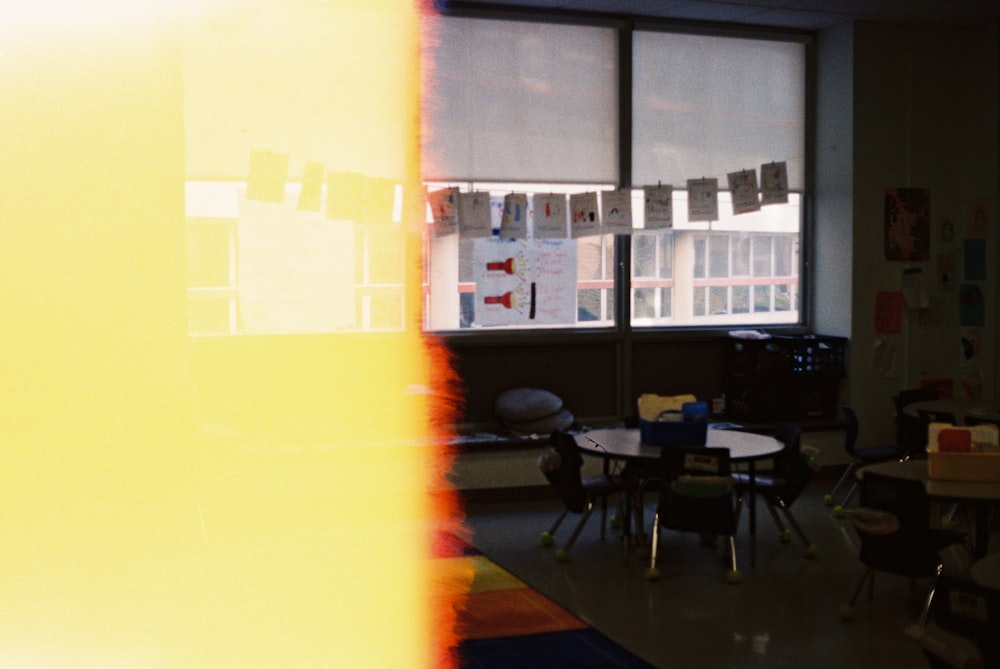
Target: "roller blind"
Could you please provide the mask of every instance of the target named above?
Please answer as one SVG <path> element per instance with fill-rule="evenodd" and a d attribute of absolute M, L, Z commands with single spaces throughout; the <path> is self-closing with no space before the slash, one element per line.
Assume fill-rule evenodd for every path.
<path fill-rule="evenodd" d="M 428 23 L 427 41 L 432 68 L 429 85 L 425 91 L 423 161 L 424 178 L 506 181 L 617 182 L 617 139 L 618 129 L 616 32 L 612 28 L 498 20 L 450 18 Z"/>
<path fill-rule="evenodd" d="M 794 42 L 643 31 L 633 34 L 633 184 L 661 183 L 684 187 L 687 179 L 706 177 L 724 178 L 727 173 L 743 169 L 754 169 L 773 161 L 787 163 L 790 190 L 802 190 L 804 182 L 805 62 L 805 44 Z"/>

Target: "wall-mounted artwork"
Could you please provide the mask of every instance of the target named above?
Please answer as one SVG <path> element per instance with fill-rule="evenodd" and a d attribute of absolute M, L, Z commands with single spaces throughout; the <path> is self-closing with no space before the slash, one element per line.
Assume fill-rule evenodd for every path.
<path fill-rule="evenodd" d="M 898 261 L 925 261 L 930 259 L 930 199 L 929 190 L 914 188 L 887 188 L 885 192 L 884 209 L 884 247 L 886 260 Z"/>

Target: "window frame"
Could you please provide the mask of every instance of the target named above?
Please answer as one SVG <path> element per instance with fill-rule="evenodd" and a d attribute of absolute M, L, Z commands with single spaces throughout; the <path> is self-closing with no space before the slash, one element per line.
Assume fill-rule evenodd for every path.
<path fill-rule="evenodd" d="M 812 264 L 815 110 L 815 46 L 813 32 L 762 26 L 713 25 L 641 16 L 613 16 L 585 11 L 536 9 L 520 7 L 489 7 L 455 0 L 437 11 L 441 16 L 612 27 L 617 30 L 619 57 L 618 69 L 619 107 L 619 188 L 637 188 L 631 181 L 632 160 L 632 33 L 639 31 L 656 31 L 751 39 L 791 41 L 803 44 L 805 55 L 803 189 L 799 194 L 800 217 L 797 288 L 799 315 L 797 323 L 769 323 L 747 326 L 790 334 L 810 332 L 813 309 L 809 270 Z M 612 325 L 593 328 L 583 324 L 554 328 L 473 328 L 457 330 L 424 330 L 429 334 L 451 341 L 484 342 L 509 341 L 512 336 L 525 343 L 570 337 L 624 337 L 626 342 L 634 338 L 704 335 L 722 335 L 734 328 L 732 324 L 633 324 L 634 287 L 646 287 L 643 280 L 632 278 L 632 235 L 618 235 L 614 242 L 614 316 Z M 749 310 L 754 313 L 754 287 L 751 281 Z M 753 275 L 753 251 L 751 247 L 749 272 Z M 771 290 L 771 310 L 775 309 L 775 291 Z M 672 273 L 671 288 L 676 290 Z"/>

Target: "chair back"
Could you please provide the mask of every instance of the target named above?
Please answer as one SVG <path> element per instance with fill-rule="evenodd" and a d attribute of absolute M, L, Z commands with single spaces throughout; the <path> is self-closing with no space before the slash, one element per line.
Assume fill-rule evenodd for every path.
<path fill-rule="evenodd" d="M 933 576 L 940 561 L 938 554 L 939 547 L 935 540 L 930 525 L 930 503 L 922 482 L 883 475 L 867 471 L 862 478 L 860 505 L 862 509 L 872 509 L 891 513 L 898 522 L 898 528 L 888 533 L 868 533 L 856 527 L 861 543 L 860 558 L 862 562 L 873 569 L 915 578 Z"/>
<path fill-rule="evenodd" d="M 849 455 L 854 456 L 859 430 L 857 415 L 851 407 L 842 405 L 841 409 L 844 416 L 845 428 L 844 427 L 845 437 L 844 445 L 846 451 Z"/>
<path fill-rule="evenodd" d="M 573 436 L 564 430 L 558 429 L 551 434 L 551 446 L 555 456 L 555 464 L 541 468 L 544 475 L 561 500 L 569 510 L 575 513 L 580 513 L 585 509 L 587 502 L 587 494 L 583 485 L 581 474 L 581 469 L 583 461 Z"/>
<path fill-rule="evenodd" d="M 736 525 L 735 506 L 730 464 L 729 449 L 713 447 L 663 447 L 660 462 L 664 481 L 661 489 L 658 510 L 661 525 L 679 531 L 731 535 L 735 533 Z"/>
<path fill-rule="evenodd" d="M 786 504 L 791 504 L 801 493 L 813 479 L 815 472 L 804 459 L 801 449 L 801 427 L 794 424 L 784 424 L 775 432 L 774 437 L 784 445 L 783 450 L 773 457 L 774 467 L 774 475 L 780 482 L 780 495 Z"/>
<path fill-rule="evenodd" d="M 925 454 L 928 438 L 927 428 L 928 424 L 922 417 L 910 415 L 905 409 L 908 405 L 918 402 L 937 399 L 938 395 L 937 391 L 927 388 L 914 388 L 902 390 L 892 398 L 895 412 L 896 442 L 899 447 L 912 456 Z"/>

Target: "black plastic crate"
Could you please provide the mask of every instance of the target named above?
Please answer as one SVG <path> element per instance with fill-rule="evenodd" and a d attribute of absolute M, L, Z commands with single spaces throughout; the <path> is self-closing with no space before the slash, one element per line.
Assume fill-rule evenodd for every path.
<path fill-rule="evenodd" d="M 747 374 L 737 372 L 728 374 L 725 392 L 727 418 L 734 420 L 752 422 L 766 422 L 786 419 L 789 415 L 790 409 L 786 399 L 787 395 L 779 381 L 783 375 L 765 374 Z"/>
<path fill-rule="evenodd" d="M 844 376 L 846 368 L 846 338 L 823 335 L 804 335 L 800 336 L 775 336 L 765 339 L 730 338 L 729 369 L 731 373 L 753 373 L 798 374 L 820 376 Z"/>
<path fill-rule="evenodd" d="M 726 381 L 726 414 L 732 420 L 751 422 L 768 422 L 788 420 L 819 419 L 835 419 L 838 413 L 840 384 L 840 376 L 813 376 L 791 373 L 759 373 L 753 374 L 731 373 Z"/>

